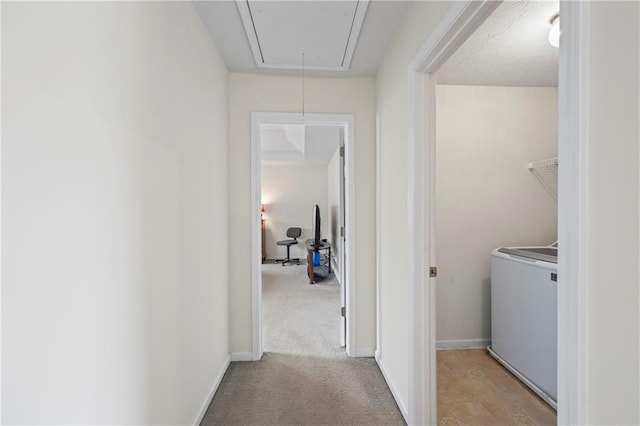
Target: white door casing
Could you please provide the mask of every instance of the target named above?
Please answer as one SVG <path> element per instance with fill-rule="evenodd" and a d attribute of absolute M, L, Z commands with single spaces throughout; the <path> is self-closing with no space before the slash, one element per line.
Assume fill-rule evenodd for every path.
<path fill-rule="evenodd" d="M 435 265 L 435 241 L 434 234 L 435 218 L 435 72 L 495 9 L 500 2 L 466 1 L 455 3 L 438 27 L 416 55 L 408 68 L 409 114 L 408 169 L 409 195 L 408 200 L 409 222 L 408 238 L 410 258 L 409 285 L 409 365 L 408 424 L 437 424 L 437 414 L 435 307 L 435 278 L 429 278 L 429 267 Z"/>
<path fill-rule="evenodd" d="M 344 233 L 339 231 L 345 227 L 346 217 L 345 218 L 346 206 L 345 194 L 346 180 L 346 159 L 341 153 L 339 161 L 340 162 L 338 179 L 339 185 L 339 192 L 340 206 L 338 222 L 339 233 L 335 242 L 337 246 L 337 257 L 340 266 L 338 270 L 341 296 L 341 308 L 346 311 L 346 288 L 345 284 L 346 276 L 346 270 L 345 241 Z M 340 337 L 340 345 L 346 348 L 346 338 L 347 332 L 346 315 L 341 314 Z M 340 128 L 340 148 L 341 152 L 345 153 L 345 133 L 344 128 Z"/>

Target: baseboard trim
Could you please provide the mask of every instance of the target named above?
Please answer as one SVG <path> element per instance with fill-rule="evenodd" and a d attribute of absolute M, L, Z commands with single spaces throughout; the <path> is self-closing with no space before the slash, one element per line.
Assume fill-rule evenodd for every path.
<path fill-rule="evenodd" d="M 331 266 L 333 275 L 336 281 L 341 285 L 342 285 L 341 279 L 340 278 L 341 276 L 339 268 L 338 269 L 337 264 L 334 259 L 331 259 Z"/>
<path fill-rule="evenodd" d="M 231 353 L 231 354 L 230 358 L 231 362 L 236 362 L 240 361 L 241 362 L 249 361 L 253 361 L 253 354 L 250 352 L 234 352 L 236 353 Z"/>
<path fill-rule="evenodd" d="M 217 391 L 222 380 L 230 364 L 231 359 L 228 355 L 224 362 L 223 366 L 218 373 L 210 390 L 193 423 L 194 426 L 198 426 L 202 421 L 209 407 L 214 396 Z"/>
<path fill-rule="evenodd" d="M 375 353 L 375 352 L 374 348 L 356 348 L 355 355 L 356 358 L 361 357 L 370 357 L 368 358 L 374 357 Z"/>
<path fill-rule="evenodd" d="M 487 347 L 491 344 L 491 339 L 465 339 L 461 340 L 454 340 L 436 341 L 436 350 L 449 350 L 472 349 L 483 349 Z"/>
<path fill-rule="evenodd" d="M 381 355 L 379 350 L 377 348 L 374 353 L 374 357 L 377 362 L 379 363 L 381 360 Z"/>
<path fill-rule="evenodd" d="M 406 407 L 399 397 L 399 395 L 396 389 L 385 370 L 383 366 L 378 359 L 380 354 L 378 352 L 378 356 L 376 358 L 376 363 L 383 376 L 384 379 L 398 407 L 406 423 L 409 424 L 408 419 L 408 412 Z"/>

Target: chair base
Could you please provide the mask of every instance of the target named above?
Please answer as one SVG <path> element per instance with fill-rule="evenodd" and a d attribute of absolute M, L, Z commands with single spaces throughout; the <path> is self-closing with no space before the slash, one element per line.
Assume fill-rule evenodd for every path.
<path fill-rule="evenodd" d="M 276 263 L 281 262 L 283 267 L 284 265 L 288 263 L 294 263 L 295 261 L 296 265 L 299 265 L 300 263 L 300 259 L 298 258 L 285 258 L 283 259 L 276 259 L 275 261 Z"/>
<path fill-rule="evenodd" d="M 282 262 L 282 266 L 283 266 L 287 263 L 291 263 L 296 262 L 297 265 L 299 265 L 300 258 L 290 258 L 290 249 L 291 245 L 297 244 L 297 240 L 295 243 L 286 244 L 287 254 L 286 253 L 286 258 L 282 259 L 276 260 L 276 264 L 278 262 Z M 279 245 L 283 245 L 278 243 L 277 243 Z"/>

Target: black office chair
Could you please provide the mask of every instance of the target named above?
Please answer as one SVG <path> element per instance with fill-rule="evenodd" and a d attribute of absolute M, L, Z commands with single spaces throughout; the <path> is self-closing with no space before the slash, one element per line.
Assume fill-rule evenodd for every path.
<path fill-rule="evenodd" d="M 276 262 L 282 262 L 283 267 L 286 263 L 291 263 L 296 262 L 296 264 L 299 264 L 299 258 L 290 258 L 290 246 L 298 244 L 298 239 L 301 235 L 301 228 L 297 227 L 292 227 L 287 229 L 286 236 L 290 239 L 278 241 L 276 244 L 280 246 L 286 246 L 287 252 L 286 258 L 282 259 L 276 260 Z"/>

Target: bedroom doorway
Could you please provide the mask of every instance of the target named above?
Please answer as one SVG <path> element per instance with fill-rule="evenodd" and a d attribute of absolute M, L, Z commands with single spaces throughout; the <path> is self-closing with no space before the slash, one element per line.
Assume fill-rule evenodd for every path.
<path fill-rule="evenodd" d="M 291 351 L 310 351 L 330 347 L 334 350 L 344 347 L 348 356 L 352 356 L 355 347 L 354 320 L 355 293 L 353 287 L 353 231 L 354 227 L 353 172 L 353 115 L 279 113 L 252 113 L 252 236 L 252 308 L 253 360 L 259 360 L 266 349 L 283 348 L 288 338 L 292 344 Z M 323 244 L 331 244 L 331 250 L 322 250 L 322 262 L 331 273 L 327 280 L 311 284 L 309 277 L 318 276 L 309 271 L 307 260 L 307 240 L 314 239 L 313 207 L 319 205 Z M 283 298 L 299 303 L 311 295 L 327 300 L 311 306 L 319 312 L 284 311 L 280 305 Z M 273 262 L 287 257 L 284 245 L 278 248 L 277 241 L 286 239 L 286 230 L 291 227 L 300 227 L 299 242 L 289 248 L 291 261 L 286 266 Z M 335 331 L 317 329 L 314 335 L 300 338 L 303 333 L 313 333 L 316 321 L 306 324 L 312 317 L 327 317 Z M 319 271 L 316 265 L 312 270 Z"/>

